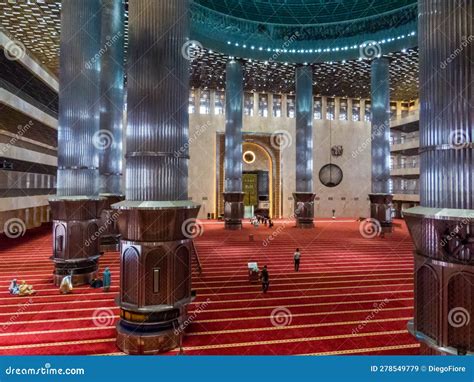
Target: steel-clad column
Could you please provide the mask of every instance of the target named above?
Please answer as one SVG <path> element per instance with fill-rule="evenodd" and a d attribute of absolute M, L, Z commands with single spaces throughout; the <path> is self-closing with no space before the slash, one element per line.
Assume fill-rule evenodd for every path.
<path fill-rule="evenodd" d="M 230 230 L 241 229 L 242 225 L 242 219 L 244 215 L 244 203 L 243 205 L 244 194 L 242 191 L 242 142 L 243 108 L 243 73 L 242 64 L 238 61 L 232 60 L 227 63 L 226 70 L 226 119 L 225 142 L 225 190 L 224 194 L 225 206 L 224 210 L 225 224 L 225 228 Z"/>
<path fill-rule="evenodd" d="M 374 228 L 381 231 L 383 233 L 392 231 L 392 221 L 391 212 L 393 196 L 390 189 L 390 75 L 389 71 L 390 63 L 387 58 L 377 58 L 372 61 L 371 70 L 371 80 L 372 130 L 371 134 L 372 142 L 371 150 L 372 160 L 372 187 L 369 196 L 371 203 L 371 218 L 375 220 Z"/>
<path fill-rule="evenodd" d="M 415 247 L 415 310 L 414 321 L 409 323 L 409 329 L 422 343 L 422 354 L 474 354 L 474 349 L 474 183 L 474 157 L 473 148 L 474 126 L 474 92 L 472 63 L 474 59 L 474 41 L 473 2 L 469 0 L 419 0 L 420 94 L 420 186 L 421 206 L 404 212 Z"/>
<path fill-rule="evenodd" d="M 314 203 L 315 195 L 313 192 L 313 89 L 312 70 L 311 66 L 304 65 L 296 67 L 296 191 L 293 195 L 295 204 L 295 215 L 298 228 L 310 228 L 314 227 Z"/>
<path fill-rule="evenodd" d="M 121 288 L 118 300 L 121 310 L 121 318 L 117 326 L 117 345 L 123 351 L 130 354 L 152 354 L 172 349 L 178 346 L 184 330 L 188 304 L 192 301 L 191 284 L 191 265 L 192 239 L 199 228 L 195 220 L 200 206 L 188 200 L 188 131 L 189 63 L 187 59 L 187 37 L 189 33 L 189 0 L 133 0 L 129 4 L 128 97 L 128 117 L 126 153 L 126 200 L 111 206 L 121 212 L 118 223 L 121 236 Z"/>
<path fill-rule="evenodd" d="M 103 199 L 99 197 L 98 146 L 97 140 L 99 129 L 99 103 L 100 93 L 99 84 L 100 60 L 97 56 L 101 46 L 100 38 L 101 30 L 101 3 L 94 0 L 64 0 L 61 4 L 60 78 L 59 100 L 58 162 L 57 196 L 49 199 L 53 218 L 53 260 L 55 264 L 54 281 L 58 286 L 64 276 L 72 274 L 74 284 L 88 283 L 97 274 L 99 254 L 98 220 L 103 204 Z"/>
<path fill-rule="evenodd" d="M 124 3 L 120 0 L 102 0 L 102 20 L 101 43 L 103 51 L 101 58 L 101 74 L 100 79 L 101 101 L 99 144 L 100 195 L 107 199 L 105 207 L 102 212 L 100 228 L 102 233 L 100 243 L 101 252 L 108 250 L 118 250 L 120 236 L 118 231 L 117 222 L 118 213 L 113 211 L 110 206 L 124 199 L 121 189 L 122 167 L 122 144 L 124 104 Z"/>

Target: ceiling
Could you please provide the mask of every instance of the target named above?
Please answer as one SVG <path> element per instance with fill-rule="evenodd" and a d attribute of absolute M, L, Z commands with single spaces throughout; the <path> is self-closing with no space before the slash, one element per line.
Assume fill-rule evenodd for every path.
<path fill-rule="evenodd" d="M 238 18 L 263 23 L 290 24 L 296 25 L 307 24 L 315 24 L 336 23 L 355 20 L 372 17 L 399 10 L 407 6 L 417 3 L 417 0 L 195 0 L 195 2 L 209 9 Z"/>
<path fill-rule="evenodd" d="M 371 61 L 358 59 L 343 62 L 321 63 L 312 63 L 313 73 L 314 95 L 336 96 L 354 98 L 370 98 L 371 76 Z M 249 91 L 280 93 L 291 93 L 295 91 L 295 64 L 288 64 L 273 62 L 266 62 L 243 59 L 244 69 L 244 90 Z M 418 49 L 410 49 L 404 52 L 390 53 L 386 55 L 390 60 L 390 66 L 391 100 L 412 100 L 418 98 Z M 191 86 L 205 88 L 225 90 L 225 75 L 226 63 L 230 58 L 225 55 L 204 49 L 198 58 L 191 62 Z"/>
<path fill-rule="evenodd" d="M 413 23 L 411 6 L 417 0 L 266 0 L 194 0 L 193 8 L 197 6 L 215 13 L 226 11 L 229 17 L 249 17 L 251 22 L 262 19 L 267 11 L 271 9 L 279 15 L 281 21 L 290 22 L 292 17 L 304 22 L 310 14 L 318 21 L 346 20 L 351 26 L 353 18 L 368 18 L 393 11 L 408 4 L 411 10 L 408 17 L 410 24 L 403 23 L 393 28 L 409 26 Z M 203 49 L 201 54 L 191 62 L 191 85 L 197 87 L 222 88 L 224 84 L 225 66 L 228 56 L 245 57 L 245 90 L 268 91 L 277 93 L 294 91 L 294 63 L 302 60 L 280 53 L 259 52 L 258 60 L 252 59 L 252 55 L 227 41 L 221 49 Z M 30 1 L 18 1 L 13 3 L 8 0 L 0 0 L 0 24 L 13 38 L 21 42 L 33 54 L 55 75 L 59 72 L 60 11 L 60 0 Z M 350 59 L 345 60 L 336 52 L 331 52 L 337 60 L 329 61 L 327 55 L 318 52 L 317 59 L 311 59 L 306 62 L 313 62 L 315 93 L 329 96 L 336 95 L 346 97 L 368 97 L 370 86 L 370 60 Z M 382 45 L 381 54 L 392 59 L 391 70 L 392 99 L 406 100 L 418 98 L 418 52 L 405 41 L 398 39 L 399 52 L 394 52 Z M 285 43 L 293 41 L 285 36 L 280 36 Z M 300 42 L 316 46 L 313 40 Z M 354 56 L 360 57 L 358 45 Z M 268 30 L 263 30 L 263 34 L 268 37 Z M 411 46 L 416 38 L 411 35 Z M 204 25 L 206 31 L 211 30 L 208 25 Z M 372 20 L 369 24 L 373 26 L 376 21 Z M 280 33 L 275 28 L 272 33 Z M 270 36 L 272 41 L 276 41 L 274 36 Z M 380 31 L 375 36 L 382 36 Z M 322 39 L 327 44 L 329 40 Z"/>

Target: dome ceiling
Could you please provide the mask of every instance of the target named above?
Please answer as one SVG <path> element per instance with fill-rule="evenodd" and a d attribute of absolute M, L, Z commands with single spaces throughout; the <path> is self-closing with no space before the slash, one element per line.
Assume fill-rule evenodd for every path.
<path fill-rule="evenodd" d="M 242 19 L 263 23 L 288 24 L 298 25 L 305 24 L 321 24 L 351 21 L 378 16 L 396 11 L 417 3 L 417 0 L 193 0 L 197 3 L 211 10 Z"/>

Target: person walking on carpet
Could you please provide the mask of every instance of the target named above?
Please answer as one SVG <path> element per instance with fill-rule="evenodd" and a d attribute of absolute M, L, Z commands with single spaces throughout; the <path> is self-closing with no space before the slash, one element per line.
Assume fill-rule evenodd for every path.
<path fill-rule="evenodd" d="M 262 270 L 260 276 L 262 284 L 262 289 L 263 293 L 266 293 L 268 291 L 269 285 L 269 275 L 268 270 L 266 265 L 265 265 Z"/>
<path fill-rule="evenodd" d="M 294 254 L 294 269 L 297 273 L 299 270 L 300 264 L 300 260 L 301 254 L 299 248 L 297 248 Z"/>

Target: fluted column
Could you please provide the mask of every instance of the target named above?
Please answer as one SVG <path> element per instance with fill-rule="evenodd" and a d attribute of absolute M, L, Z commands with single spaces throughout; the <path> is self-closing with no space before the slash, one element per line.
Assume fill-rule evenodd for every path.
<path fill-rule="evenodd" d="M 244 212 L 242 185 L 242 137 L 243 115 L 243 72 L 242 65 L 239 61 L 231 60 L 227 63 L 226 70 L 226 118 L 225 141 L 225 191 L 224 195 L 225 205 L 224 211 L 225 223 L 225 228 L 233 230 L 241 228 L 241 222 Z"/>
<path fill-rule="evenodd" d="M 58 285 L 64 276 L 72 274 L 73 284 L 86 283 L 97 274 L 99 253 L 98 220 L 102 207 L 103 200 L 99 197 L 99 167 L 98 153 L 100 142 L 99 136 L 100 102 L 100 83 L 99 79 L 100 67 L 101 3 L 94 0 L 64 0 L 61 4 L 60 77 L 59 99 L 58 158 L 57 196 L 49 199 L 53 218 L 53 259 L 55 266 L 53 281 Z"/>
<path fill-rule="evenodd" d="M 472 64 L 474 57 L 472 46 L 474 39 L 473 4 L 472 0 L 419 0 L 420 84 L 420 185 L 421 206 L 404 212 L 415 247 L 415 309 L 414 322 L 409 323 L 409 329 L 422 343 L 422 354 L 474 354 L 474 332 L 472 328 L 474 317 L 474 158 L 473 148 L 474 126 L 474 90 Z"/>
<path fill-rule="evenodd" d="M 101 222 L 100 226 L 102 233 L 100 241 L 101 252 L 108 250 L 118 250 L 120 237 L 117 225 L 117 218 L 110 206 L 124 199 L 121 188 L 122 172 L 123 111 L 124 107 L 124 5 L 122 1 L 110 0 L 102 0 L 102 19 L 101 44 L 104 50 L 101 59 L 100 92 L 101 92 L 100 109 L 99 156 L 100 194 L 107 199 L 101 215 Z"/>
<path fill-rule="evenodd" d="M 297 222 L 297 227 L 302 228 L 312 228 L 314 225 L 314 201 L 315 195 L 313 192 L 313 91 L 312 68 L 306 65 L 296 67 L 296 163 L 296 192 L 293 194 L 295 203 L 295 215 Z"/>
<path fill-rule="evenodd" d="M 121 288 L 118 300 L 121 310 L 121 319 L 117 326 L 117 346 L 123 351 L 130 354 L 153 354 L 177 347 L 183 334 L 188 304 L 192 301 L 191 284 L 191 267 L 192 239 L 199 234 L 199 226 L 195 220 L 200 207 L 188 200 L 187 190 L 189 153 L 188 132 L 189 63 L 187 59 L 189 27 L 189 2 L 185 0 L 133 0 L 129 5 L 128 96 L 128 112 L 126 171 L 126 200 L 111 206 L 121 212 L 118 224 L 122 236 L 121 249 Z"/>
<path fill-rule="evenodd" d="M 372 130 L 371 134 L 372 142 L 371 150 L 372 158 L 372 192 L 369 196 L 371 203 L 371 217 L 375 222 L 374 227 L 382 232 L 391 232 L 392 226 L 391 210 L 393 197 L 390 193 L 390 82 L 390 71 L 389 73 L 390 61 L 386 58 L 377 58 L 372 61 L 371 70 L 371 86 Z"/>

